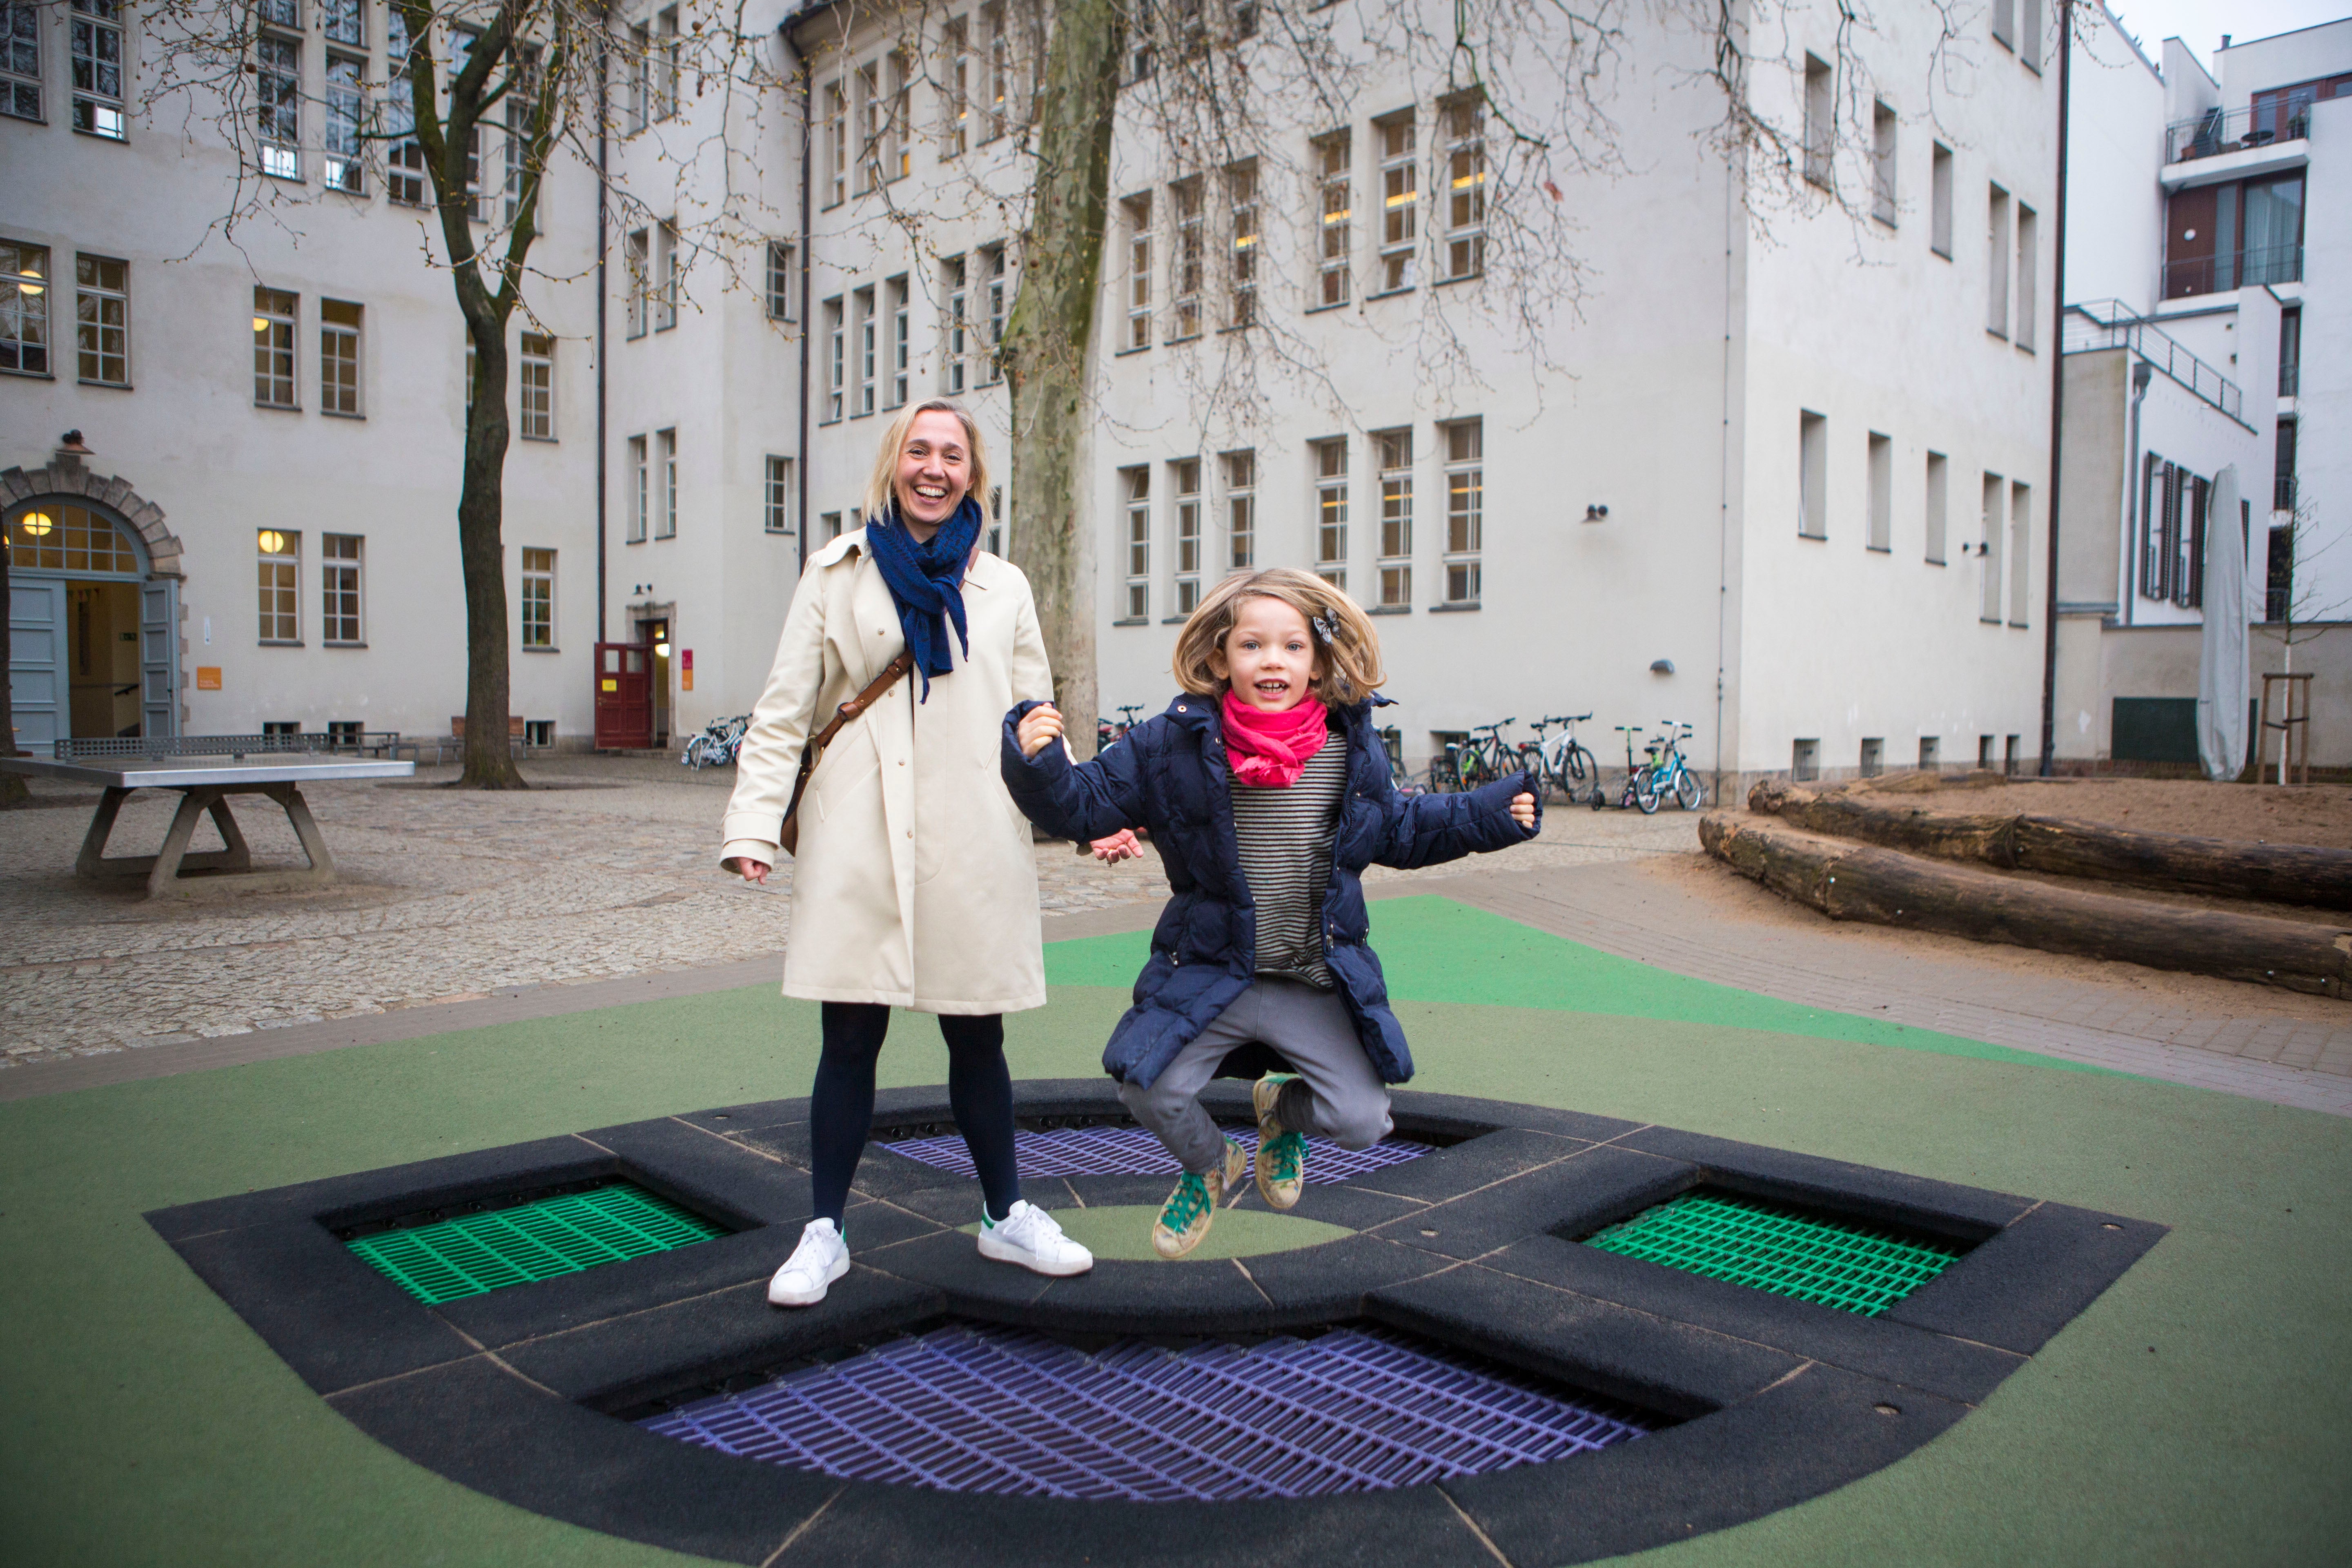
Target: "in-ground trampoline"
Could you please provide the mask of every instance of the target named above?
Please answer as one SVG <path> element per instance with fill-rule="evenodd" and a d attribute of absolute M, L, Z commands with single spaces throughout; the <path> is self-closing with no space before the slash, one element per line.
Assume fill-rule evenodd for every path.
<path fill-rule="evenodd" d="M 1168 1263 L 1105 1257 L 1089 1276 L 1055 1281 L 979 1258 L 967 1230 L 976 1201 L 940 1089 L 885 1092 L 847 1219 L 856 1267 L 814 1310 L 769 1309 L 763 1286 L 806 1217 L 804 1100 L 730 1107 L 153 1212 L 149 1221 L 320 1395 L 376 1439 L 462 1485 L 588 1528 L 723 1560 L 927 1558 L 951 1542 L 958 1562 L 1321 1560 L 1343 1538 L 1355 1562 L 1576 1562 L 1687 1538 L 1813 1497 L 1892 1462 L 1957 1422 L 2160 1238 L 2158 1225 L 1606 1118 L 1449 1096 L 1399 1094 L 1397 1139 L 1360 1153 L 1318 1148 L 1298 1217 L 1250 1256 Z M 1108 1082 L 1017 1084 L 1024 1182 L 1066 1219 L 1108 1209 L 1139 1226 L 1171 1180 L 1164 1155 L 1127 1121 Z M 1212 1104 L 1241 1122 L 1246 1098 L 1220 1085 Z"/>

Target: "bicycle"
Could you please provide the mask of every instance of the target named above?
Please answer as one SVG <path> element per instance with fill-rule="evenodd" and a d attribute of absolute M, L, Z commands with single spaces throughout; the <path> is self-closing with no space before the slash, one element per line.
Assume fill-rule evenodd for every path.
<path fill-rule="evenodd" d="M 749 725 L 751 714 L 712 721 L 704 731 L 688 741 L 681 756 L 681 764 L 698 769 L 734 763 Z"/>
<path fill-rule="evenodd" d="M 1097 755 L 1100 754 L 1135 728 L 1138 721 L 1135 716 L 1142 711 L 1142 704 L 1119 705 L 1118 710 L 1122 716 L 1121 721 L 1115 725 L 1108 719 L 1098 717 L 1097 730 Z"/>
<path fill-rule="evenodd" d="M 1576 740 L 1574 726 L 1593 717 L 1589 713 L 1577 716 L 1553 716 L 1532 721 L 1537 739 L 1519 747 L 1522 762 L 1538 779 L 1549 781 L 1570 805 L 1576 803 L 1579 786 L 1591 779 L 1596 803 L 1600 795 L 1597 758 Z M 1565 726 L 1557 740 L 1546 741 L 1545 731 L 1555 725 Z"/>
<path fill-rule="evenodd" d="M 1503 739 L 1502 731 L 1517 721 L 1515 718 L 1507 718 L 1498 722 L 1473 727 L 1468 742 L 1460 749 L 1456 758 L 1458 787 L 1465 791 L 1507 777 L 1519 767 L 1517 750 Z"/>
<path fill-rule="evenodd" d="M 1671 796 L 1683 810 L 1694 810 L 1705 800 L 1705 787 L 1696 775 L 1689 770 L 1679 742 L 1693 736 L 1693 727 L 1665 719 L 1664 737 L 1648 747 L 1653 761 L 1645 770 L 1642 787 L 1635 792 L 1635 803 L 1645 815 L 1654 814 L 1662 801 Z"/>

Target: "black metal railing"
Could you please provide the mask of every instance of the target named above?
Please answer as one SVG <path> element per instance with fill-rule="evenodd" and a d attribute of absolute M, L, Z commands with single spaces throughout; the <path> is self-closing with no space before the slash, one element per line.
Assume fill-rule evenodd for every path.
<path fill-rule="evenodd" d="M 2164 268 L 2164 296 L 2167 300 L 2228 291 L 2240 288 L 2300 282 L 2303 249 L 2300 243 L 2243 249 L 2211 257 L 2184 258 L 2167 262 Z"/>
<path fill-rule="evenodd" d="M 2295 510 L 2297 498 L 2297 476 L 2291 473 L 2274 474 L 2273 510 L 2292 512 Z"/>
<path fill-rule="evenodd" d="M 2084 301 L 2067 306 L 2062 321 L 2062 353 L 2122 347 L 2138 353 L 2193 394 L 2231 416 L 2242 419 L 2242 395 L 2239 386 L 2179 343 L 2153 322 L 2134 313 L 2118 300 Z"/>
<path fill-rule="evenodd" d="M 2310 110 L 2307 102 L 2298 101 L 2291 105 L 2266 102 L 2225 111 L 2217 108 L 2167 127 L 2165 161 L 2168 163 L 2195 160 L 2307 137 Z"/>
<path fill-rule="evenodd" d="M 59 738 L 54 743 L 54 758 L 67 761 L 120 757 L 142 757 L 155 760 L 186 757 L 228 757 L 238 760 L 249 755 L 370 753 L 387 754 L 401 742 L 398 731 L 371 731 L 355 735 L 308 732 L 236 735 L 203 735 Z"/>

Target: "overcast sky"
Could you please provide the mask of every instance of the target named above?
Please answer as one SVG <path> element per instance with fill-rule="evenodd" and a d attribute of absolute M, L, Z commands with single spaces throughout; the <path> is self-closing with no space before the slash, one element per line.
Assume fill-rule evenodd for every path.
<path fill-rule="evenodd" d="M 2179 36 L 2209 69 L 2223 32 L 2242 43 L 2340 19 L 2352 15 L 2346 0 L 2108 0 L 2108 5 L 2154 62 L 2161 65 L 2161 44 L 2168 37 Z"/>

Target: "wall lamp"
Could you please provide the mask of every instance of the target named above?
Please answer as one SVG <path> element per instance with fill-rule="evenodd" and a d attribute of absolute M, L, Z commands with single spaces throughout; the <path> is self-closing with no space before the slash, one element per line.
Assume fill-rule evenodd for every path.
<path fill-rule="evenodd" d="M 1588 524 L 1605 521 L 1609 515 L 1609 508 L 1604 504 L 1589 504 L 1582 521 Z"/>

